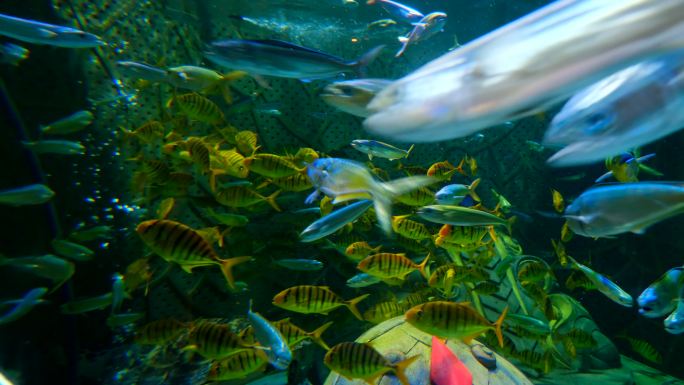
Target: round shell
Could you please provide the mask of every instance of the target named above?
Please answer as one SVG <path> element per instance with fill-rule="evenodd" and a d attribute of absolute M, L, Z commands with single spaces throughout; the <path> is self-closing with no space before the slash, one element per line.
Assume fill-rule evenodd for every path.
<path fill-rule="evenodd" d="M 356 342 L 369 342 L 375 349 L 392 362 L 396 362 L 415 355 L 421 355 L 419 359 L 406 368 L 406 373 L 411 385 L 430 385 L 429 374 L 429 366 L 432 336 L 417 329 L 405 322 L 403 316 L 399 316 L 377 325 L 359 337 Z M 496 359 L 496 367 L 491 370 L 482 365 L 473 354 L 470 346 L 458 340 L 448 340 L 447 345 L 454 353 L 469 369 L 473 377 L 473 385 L 533 385 L 530 381 L 513 365 L 500 355 L 493 353 Z M 360 379 L 350 380 L 345 379 L 335 372 L 331 372 L 323 385 L 362 385 L 366 382 Z M 375 385 L 401 385 L 398 380 L 393 374 L 388 374 L 381 377 L 376 381 Z M 471 344 L 478 344 L 474 340 Z"/>

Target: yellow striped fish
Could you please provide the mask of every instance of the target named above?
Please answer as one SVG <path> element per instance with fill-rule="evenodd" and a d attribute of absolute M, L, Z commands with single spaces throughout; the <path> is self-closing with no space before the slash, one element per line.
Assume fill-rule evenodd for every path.
<path fill-rule="evenodd" d="M 216 104 L 207 98 L 196 93 L 189 93 L 172 97 L 167 104 L 167 108 L 175 108 L 182 114 L 191 119 L 211 124 L 216 124 L 221 123 L 224 119 L 224 114 Z"/>
<path fill-rule="evenodd" d="M 262 202 L 267 202 L 275 211 L 281 211 L 280 207 L 276 204 L 275 198 L 281 193 L 280 189 L 269 196 L 265 197 L 257 192 L 245 186 L 237 185 L 219 189 L 215 194 L 215 198 L 217 202 L 228 207 L 239 208 L 243 208 L 255 205 Z"/>
<path fill-rule="evenodd" d="M 135 342 L 142 345 L 162 345 L 177 339 L 182 333 L 186 331 L 188 326 L 184 323 L 174 319 L 161 319 L 145 324 L 136 330 L 135 338 Z"/>
<path fill-rule="evenodd" d="M 241 179 L 247 178 L 250 169 L 244 164 L 246 158 L 234 149 L 230 150 L 220 150 L 217 152 L 217 156 L 211 159 L 215 161 L 211 168 L 219 169 L 227 174 Z"/>
<path fill-rule="evenodd" d="M 206 358 L 215 360 L 225 358 L 233 354 L 248 350 L 254 345 L 250 345 L 241 340 L 239 336 L 231 331 L 229 326 L 225 324 L 219 324 L 207 321 L 199 321 L 198 325 L 192 328 L 188 336 L 188 345 L 183 348 L 184 351 L 194 351 Z"/>
<path fill-rule="evenodd" d="M 397 377 L 402 385 L 410 385 L 409 381 L 404 372 L 406 368 L 421 356 L 416 355 L 394 364 L 393 364 L 368 344 L 352 342 L 343 342 L 333 347 L 324 357 L 324 362 L 331 370 L 336 372 L 348 380 L 357 378 L 362 379 L 369 384 L 374 384 L 376 380 L 386 373 L 393 372 Z"/>
<path fill-rule="evenodd" d="M 432 238 L 432 235 L 424 224 L 408 219 L 409 215 L 403 215 L 401 216 L 394 216 L 392 219 L 392 228 L 394 232 L 406 238 L 417 240 L 430 239 Z"/>
<path fill-rule="evenodd" d="M 304 147 L 299 149 L 293 156 L 287 156 L 286 158 L 299 167 L 305 167 L 311 163 L 315 160 L 319 158 L 319 154 L 313 149 Z"/>
<path fill-rule="evenodd" d="M 245 164 L 250 170 L 250 171 L 269 178 L 280 178 L 290 176 L 305 171 L 305 168 L 299 168 L 289 161 L 279 155 L 260 153 L 251 156 L 245 159 Z"/>
<path fill-rule="evenodd" d="M 368 256 L 358 263 L 357 268 L 361 271 L 382 279 L 395 278 L 404 279 L 410 273 L 417 270 L 426 278 L 425 267 L 430 257 L 430 253 L 419 265 L 415 263 L 406 257 L 404 253 L 397 254 L 391 253 L 379 253 Z"/>
<path fill-rule="evenodd" d="M 407 310 L 406 306 L 399 303 L 395 301 L 387 301 L 378 303 L 372 306 L 362 314 L 365 320 L 375 324 L 378 324 L 384 321 L 401 315 Z"/>
<path fill-rule="evenodd" d="M 345 250 L 345 254 L 351 259 L 355 261 L 359 261 L 366 257 L 372 253 L 378 253 L 382 247 L 382 245 L 373 248 L 365 241 L 351 243 Z"/>
<path fill-rule="evenodd" d="M 189 273 L 196 267 L 212 265 L 219 265 L 224 276 L 230 288 L 235 288 L 232 268 L 236 265 L 251 260 L 250 256 L 245 256 L 227 259 L 220 259 L 209 243 L 193 229 L 181 223 L 169 220 L 149 220 L 141 223 L 137 226 L 136 231 L 147 246 L 168 262 L 175 263 Z"/>
<path fill-rule="evenodd" d="M 252 131 L 245 130 L 238 132 L 235 136 L 235 142 L 238 150 L 242 155 L 249 156 L 253 155 L 257 151 L 259 147 L 257 144 L 258 142 L 258 137 L 256 133 Z"/>
<path fill-rule="evenodd" d="M 200 169 L 205 173 L 210 170 L 210 154 L 209 150 L 206 145 L 202 140 L 198 138 L 193 137 L 186 140 L 186 147 L 189 152 L 191 158 L 193 163 L 197 164 Z"/>
<path fill-rule="evenodd" d="M 135 139 L 141 142 L 148 144 L 154 143 L 162 140 L 164 136 L 165 130 L 164 126 L 158 121 L 152 120 L 131 131 L 124 129 L 126 128 L 120 127 L 123 134 L 124 140 L 129 140 Z"/>
<path fill-rule="evenodd" d="M 438 337 L 445 338 L 456 338 L 461 339 L 466 343 L 490 329 L 495 331 L 499 343 L 503 348 L 503 339 L 501 327 L 507 313 L 509 307 L 506 307 L 499 318 L 495 323 L 491 323 L 471 307 L 469 303 L 465 302 L 460 303 L 441 301 L 435 301 L 417 305 L 406 312 L 406 321 L 420 330 Z"/>
<path fill-rule="evenodd" d="M 570 241 L 572 239 L 574 232 L 569 228 L 568 221 L 566 220 L 563 225 L 561 229 L 561 235 L 560 237 L 561 241 L 566 243 Z"/>
<path fill-rule="evenodd" d="M 432 204 L 435 200 L 435 193 L 427 187 L 420 187 L 409 192 L 398 196 L 396 198 L 397 201 L 405 205 L 412 206 L 424 206 Z"/>
<path fill-rule="evenodd" d="M 662 356 L 652 345 L 647 342 L 643 340 L 633 338 L 626 336 L 620 336 L 624 339 L 629 343 L 633 351 L 637 353 L 642 357 L 647 360 L 657 364 L 662 364 Z"/>
<path fill-rule="evenodd" d="M 299 192 L 307 190 L 313 187 L 313 186 L 307 175 L 303 173 L 297 173 L 292 175 L 278 178 L 271 179 L 271 183 L 277 186 L 284 191 L 295 192 Z"/>
<path fill-rule="evenodd" d="M 207 377 L 207 381 L 223 381 L 243 378 L 249 375 L 265 368 L 268 363 L 268 359 L 265 353 L 262 349 L 249 349 L 232 355 L 222 360 L 213 362 L 209 370 Z"/>
<path fill-rule="evenodd" d="M 274 297 L 273 304 L 284 309 L 305 314 L 315 313 L 327 315 L 330 311 L 342 306 L 346 306 L 359 320 L 363 320 L 361 315 L 356 306 L 360 302 L 369 296 L 369 294 L 365 294 L 348 301 L 346 301 L 333 292 L 326 286 L 317 286 L 303 285 L 301 286 L 296 286 L 283 290 Z"/>
<path fill-rule="evenodd" d="M 315 330 L 310 332 L 305 331 L 292 323 L 291 324 L 290 317 L 273 323 L 273 324 L 284 337 L 289 347 L 293 349 L 303 341 L 309 339 L 325 349 L 325 350 L 329 350 L 330 348 L 321 338 L 322 333 L 326 331 L 333 323 L 332 321 L 326 323 Z M 247 343 L 255 343 L 254 329 L 250 326 L 240 332 L 240 338 Z"/>
<path fill-rule="evenodd" d="M 452 178 L 453 174 L 457 172 L 457 168 L 448 161 L 441 161 L 443 162 L 438 162 L 431 165 L 427 171 L 426 175 L 437 178 L 441 181 L 448 181 Z"/>
<path fill-rule="evenodd" d="M 531 261 L 527 261 L 519 268 L 517 276 L 519 282 L 537 282 L 543 280 L 550 272 L 546 265 L 540 262 L 529 260 Z"/>
<path fill-rule="evenodd" d="M 490 227 L 485 226 L 454 226 L 446 224 L 440 228 L 438 235 L 446 242 L 460 245 L 481 244 Z"/>

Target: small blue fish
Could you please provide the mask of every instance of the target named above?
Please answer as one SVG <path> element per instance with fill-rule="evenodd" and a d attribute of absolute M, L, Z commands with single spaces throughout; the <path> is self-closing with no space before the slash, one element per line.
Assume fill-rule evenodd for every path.
<path fill-rule="evenodd" d="M 408 157 L 415 146 L 411 145 L 408 150 L 404 150 L 383 142 L 372 140 L 357 139 L 351 142 L 351 146 L 357 150 L 368 155 L 370 161 L 374 156 L 391 160 L 396 160 Z"/>
<path fill-rule="evenodd" d="M 248 320 L 254 331 L 255 338 L 264 349 L 271 365 L 278 370 L 286 370 L 292 360 L 292 353 L 288 345 L 286 340 L 278 329 L 274 325 L 259 314 L 252 311 L 252 302 L 250 301 L 247 316 Z"/>
<path fill-rule="evenodd" d="M 0 315 L 0 326 L 17 320 L 25 315 L 32 310 L 34 306 L 44 301 L 41 298 L 48 292 L 47 288 L 42 287 L 33 289 L 26 293 L 23 298 L 18 300 L 5 302 L 5 304 L 15 304 L 12 310 Z"/>
<path fill-rule="evenodd" d="M 30 51 L 27 49 L 18 45 L 10 43 L 4 43 L 0 45 L 0 63 L 9 65 L 16 66 L 22 61 L 28 58 Z"/>
<path fill-rule="evenodd" d="M 334 211 L 310 224 L 300 235 L 301 242 L 312 242 L 327 236 L 335 232 L 347 224 L 352 222 L 362 215 L 372 206 L 373 202 L 369 200 L 361 200 L 345 207 Z"/>
<path fill-rule="evenodd" d="M 316 271 L 320 270 L 324 267 L 323 263 L 317 260 L 313 259 L 281 259 L 273 261 L 278 265 L 291 270 L 302 271 Z"/>
<path fill-rule="evenodd" d="M 14 17 L 8 15 L 0 14 L 0 36 L 7 36 L 24 42 L 49 45 L 67 48 L 93 48 L 101 46 L 105 44 L 98 36 L 73 28 L 54 25 L 31 20 Z"/>
<path fill-rule="evenodd" d="M 403 4 L 389 0 L 368 0 L 367 3 L 369 5 L 377 4 L 381 4 L 382 8 L 386 11 L 391 14 L 395 17 L 409 23 L 413 23 L 418 22 L 425 16 L 420 12 Z"/>
<path fill-rule="evenodd" d="M 56 194 L 50 188 L 42 184 L 33 184 L 13 189 L 0 191 L 0 204 L 15 206 L 36 205 L 44 203 L 50 200 Z"/>
<path fill-rule="evenodd" d="M 418 22 L 414 24 L 414 27 L 410 33 L 406 36 L 402 36 L 398 38 L 402 46 L 395 56 L 396 57 L 400 57 L 405 51 L 409 45 L 418 43 L 418 42 L 426 40 L 437 33 L 442 31 L 445 24 L 446 24 L 447 14 L 442 12 L 434 12 L 427 15 Z"/>
<path fill-rule="evenodd" d="M 479 177 L 469 185 L 457 184 L 452 184 L 445 186 L 435 194 L 435 198 L 438 204 L 445 205 L 457 205 L 461 203 L 466 196 L 471 196 L 476 202 L 481 200 L 475 191 L 476 188 L 479 184 L 481 179 Z"/>
<path fill-rule="evenodd" d="M 381 279 L 366 273 L 359 273 L 347 280 L 347 286 L 354 288 L 360 288 L 365 287 L 381 282 Z"/>

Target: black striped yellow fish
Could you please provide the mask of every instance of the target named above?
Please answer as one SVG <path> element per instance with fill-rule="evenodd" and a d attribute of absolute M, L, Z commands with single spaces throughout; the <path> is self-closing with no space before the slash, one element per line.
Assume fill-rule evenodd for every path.
<path fill-rule="evenodd" d="M 364 319 L 374 324 L 378 324 L 384 321 L 401 315 L 407 310 L 406 306 L 395 301 L 387 301 L 385 302 L 381 302 L 374 305 L 364 312 L 363 315 Z"/>
<path fill-rule="evenodd" d="M 348 380 L 357 378 L 362 379 L 369 384 L 374 384 L 377 379 L 386 373 L 393 372 L 403 385 L 410 385 L 409 381 L 404 372 L 407 367 L 421 356 L 416 355 L 394 364 L 393 364 L 368 344 L 352 342 L 343 342 L 333 347 L 324 357 L 324 362 L 331 370 L 336 372 Z"/>
<path fill-rule="evenodd" d="M 435 193 L 427 187 L 421 187 L 407 193 L 397 196 L 396 200 L 401 203 L 410 206 L 424 206 L 432 204 L 435 200 Z"/>
<path fill-rule="evenodd" d="M 292 323 L 289 318 L 288 318 L 272 323 L 278 329 L 285 339 L 290 348 L 294 348 L 303 341 L 308 339 L 314 342 L 326 350 L 331 349 L 320 336 L 334 323 L 331 321 L 326 323 L 314 330 L 310 332 L 305 331 Z M 253 328 L 251 326 L 240 332 L 240 337 L 246 342 L 250 342 L 255 341 Z"/>
<path fill-rule="evenodd" d="M 209 171 L 211 166 L 210 161 L 210 153 L 208 148 L 204 142 L 200 138 L 192 137 L 187 139 L 185 143 L 188 151 L 193 162 L 205 173 Z"/>
<path fill-rule="evenodd" d="M 252 131 L 245 130 L 238 132 L 235 136 L 235 142 L 238 150 L 242 155 L 249 156 L 253 155 L 257 151 L 259 147 L 257 144 L 258 142 L 258 137 L 256 133 Z"/>
<path fill-rule="evenodd" d="M 453 226 L 445 223 L 440 229 L 438 235 L 443 238 L 443 241 L 460 245 L 481 244 L 489 229 L 487 226 Z"/>
<path fill-rule="evenodd" d="M 131 131 L 124 129 L 126 128 L 120 127 L 123 134 L 123 141 L 130 141 L 134 139 L 147 144 L 151 144 L 162 140 L 164 136 L 165 130 L 164 126 L 159 121 L 152 120 Z"/>
<path fill-rule="evenodd" d="M 503 348 L 503 340 L 501 327 L 507 313 L 509 307 L 506 307 L 499 318 L 495 323 L 491 323 L 470 306 L 470 304 L 466 302 L 459 303 L 442 301 L 435 301 L 417 305 L 406 312 L 406 321 L 420 330 L 438 337 L 447 338 L 456 338 L 461 339 L 466 343 L 490 329 L 495 331 L 499 343 Z"/>
<path fill-rule="evenodd" d="M 188 345 L 183 348 L 183 350 L 196 352 L 206 358 L 216 360 L 228 357 L 233 354 L 251 349 L 252 345 L 245 343 L 237 334 L 233 333 L 228 325 L 215 323 L 207 321 L 200 321 L 193 327 L 188 336 Z"/>
<path fill-rule="evenodd" d="M 189 93 L 187 94 L 177 95 L 171 98 L 167 104 L 167 108 L 175 108 L 182 114 L 191 119 L 211 124 L 216 124 L 221 123 L 224 119 L 224 114 L 216 104 L 207 98 L 196 93 Z"/>
<path fill-rule="evenodd" d="M 527 261 L 519 268 L 517 276 L 519 282 L 537 282 L 543 280 L 547 275 L 551 273 L 545 264 L 540 262 L 529 260 L 531 261 Z"/>
<path fill-rule="evenodd" d="M 270 182 L 284 191 L 297 192 L 301 192 L 312 188 L 313 186 L 307 175 L 302 173 L 295 173 L 295 174 L 287 176 L 276 178 L 271 179 Z"/>
<path fill-rule="evenodd" d="M 432 238 L 432 235 L 424 224 L 408 219 L 409 215 L 404 215 L 400 216 L 394 216 L 392 219 L 392 228 L 394 232 L 401 235 L 406 238 L 417 240 L 429 239 Z"/>
<path fill-rule="evenodd" d="M 625 339 L 630 345 L 633 351 L 635 352 L 645 359 L 653 363 L 658 364 L 662 364 L 662 356 L 651 344 L 646 341 L 622 335 L 620 338 Z"/>
<path fill-rule="evenodd" d="M 243 378 L 252 373 L 262 370 L 268 363 L 268 359 L 265 353 L 262 349 L 258 349 L 252 348 L 252 349 L 241 351 L 230 356 L 222 360 L 213 362 L 209 370 L 207 377 L 207 381 L 222 381 Z"/>
<path fill-rule="evenodd" d="M 397 254 L 393 253 L 379 253 L 368 256 L 358 263 L 357 268 L 361 271 L 382 279 L 395 278 L 404 279 L 410 273 L 417 270 L 426 278 L 425 268 L 430 257 L 429 253 L 420 265 L 415 263 L 406 257 L 404 253 Z"/>
<path fill-rule="evenodd" d="M 217 202 L 223 205 L 235 208 L 243 208 L 252 206 L 262 202 L 267 202 L 275 211 L 281 211 L 280 207 L 276 204 L 275 198 L 280 194 L 281 190 L 275 192 L 267 197 L 265 197 L 254 190 L 245 186 L 237 185 L 218 189 L 215 193 L 215 198 Z"/>
<path fill-rule="evenodd" d="M 212 164 L 212 168 L 218 169 L 229 175 L 243 179 L 248 177 L 249 169 L 245 164 L 245 157 L 234 149 L 230 150 L 220 150 L 216 152 L 216 156 L 211 158 L 213 162 Z"/>
<path fill-rule="evenodd" d="M 327 315 L 330 311 L 342 306 L 346 306 L 359 320 L 363 320 L 361 315 L 356 306 L 360 302 L 370 295 L 365 294 L 350 300 L 346 301 L 333 292 L 326 286 L 320 286 L 302 285 L 289 288 L 282 291 L 274 297 L 273 304 L 284 309 L 305 314 L 315 313 Z"/>
<path fill-rule="evenodd" d="M 260 154 L 255 154 L 245 159 L 245 164 L 250 170 L 250 171 L 269 178 L 280 178 L 290 176 L 305 171 L 305 168 L 299 168 L 283 157 L 278 155 L 272 154 L 258 153 Z"/>
<path fill-rule="evenodd" d="M 231 288 L 235 288 L 232 268 L 236 265 L 251 260 L 250 256 L 245 256 L 226 259 L 220 259 L 209 243 L 193 229 L 179 222 L 168 220 L 149 220 L 141 223 L 137 226 L 136 231 L 147 246 L 164 259 L 169 262 L 177 264 L 187 272 L 191 273 L 193 268 L 202 266 L 219 265 L 226 280 Z"/>
<path fill-rule="evenodd" d="M 145 324 L 136 330 L 135 338 L 135 342 L 142 345 L 162 345 L 174 340 L 187 330 L 188 325 L 175 319 L 161 319 Z"/>
<path fill-rule="evenodd" d="M 352 260 L 359 261 L 366 257 L 370 254 L 379 252 L 382 247 L 381 245 L 374 248 L 369 245 L 367 241 L 360 241 L 349 244 L 345 250 L 345 254 Z"/>

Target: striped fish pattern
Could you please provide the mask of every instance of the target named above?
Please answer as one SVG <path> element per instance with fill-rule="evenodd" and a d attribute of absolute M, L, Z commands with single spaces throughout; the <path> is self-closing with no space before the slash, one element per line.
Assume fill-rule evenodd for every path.
<path fill-rule="evenodd" d="M 262 349 L 251 349 L 241 351 L 230 356 L 222 360 L 213 362 L 207 376 L 207 381 L 222 381 L 243 378 L 250 374 L 261 370 L 267 365 L 268 360 Z"/>
<path fill-rule="evenodd" d="M 298 168 L 292 163 L 283 157 L 278 155 L 261 153 L 250 156 L 251 157 L 245 159 L 245 164 L 249 167 L 250 171 L 269 178 L 280 178 L 290 176 L 298 173 L 304 171 L 304 168 Z"/>
<path fill-rule="evenodd" d="M 483 239 L 488 231 L 488 227 L 484 226 L 454 226 L 446 224 L 441 227 L 438 236 L 442 237 L 445 242 L 461 245 L 481 244 Z"/>
<path fill-rule="evenodd" d="M 426 278 L 425 268 L 430 257 L 430 253 L 419 265 L 409 259 L 402 253 L 398 254 L 390 253 L 378 253 L 367 257 L 358 263 L 357 268 L 361 271 L 382 279 L 395 278 L 404 279 L 410 273 L 417 270 Z"/>
<path fill-rule="evenodd" d="M 251 260 L 251 257 L 247 256 L 225 259 L 220 259 L 212 247 L 198 232 L 183 224 L 172 220 L 149 220 L 141 223 L 137 226 L 136 231 L 147 246 L 168 262 L 175 263 L 189 273 L 196 267 L 212 265 L 219 265 L 224 276 L 231 289 L 235 287 L 232 271 L 233 266 Z"/>
<path fill-rule="evenodd" d="M 307 190 L 313 187 L 313 186 L 307 175 L 302 173 L 298 173 L 288 176 L 272 179 L 271 183 L 279 187 L 284 191 L 299 192 Z"/>
<path fill-rule="evenodd" d="M 365 320 L 375 324 L 378 324 L 386 320 L 402 315 L 408 308 L 405 304 L 401 304 L 395 301 L 388 301 L 384 302 L 381 302 L 373 306 L 363 313 L 363 316 Z"/>
<path fill-rule="evenodd" d="M 172 341 L 179 337 L 183 332 L 187 330 L 187 326 L 185 323 L 172 319 L 160 319 L 162 320 L 153 321 L 141 327 L 136 331 L 135 338 L 135 342 L 142 345 L 162 345 Z"/>
<path fill-rule="evenodd" d="M 253 155 L 257 150 L 259 148 L 257 144 L 258 142 L 258 137 L 256 133 L 251 131 L 246 130 L 238 132 L 235 136 L 235 142 L 238 149 L 242 155 L 249 156 Z"/>
<path fill-rule="evenodd" d="M 249 169 L 245 164 L 245 157 L 233 149 L 229 150 L 219 150 L 216 157 L 211 159 L 215 159 L 216 168 L 220 169 L 228 175 L 243 179 L 248 177 Z"/>
<path fill-rule="evenodd" d="M 392 220 L 392 228 L 394 232 L 406 238 L 416 240 L 431 239 L 432 235 L 424 224 L 408 219 L 408 214 L 403 216 L 394 216 Z"/>
<path fill-rule="evenodd" d="M 245 186 L 229 186 L 231 187 L 222 188 L 215 192 L 215 197 L 217 202 L 223 205 L 234 208 L 243 208 L 255 205 L 261 202 L 266 202 L 275 210 L 280 212 L 281 210 L 274 199 L 280 194 L 281 190 L 275 192 L 269 196 L 265 197 L 257 192 Z"/>
<path fill-rule="evenodd" d="M 437 178 L 441 181 L 447 181 L 452 178 L 453 174 L 457 172 L 457 168 L 448 161 L 441 161 L 443 162 L 438 162 L 431 165 L 427 171 L 426 175 Z"/>
<path fill-rule="evenodd" d="M 495 323 L 491 323 L 470 306 L 468 302 L 462 303 L 439 301 L 435 301 L 418 305 L 407 311 L 405 315 L 406 321 L 420 330 L 438 337 L 445 338 L 458 338 L 467 343 L 474 338 L 488 330 L 494 330 L 500 345 L 503 347 L 503 340 L 501 328 L 509 307 L 506 307 L 499 318 Z"/>
<path fill-rule="evenodd" d="M 396 197 L 396 200 L 399 202 L 409 206 L 425 206 L 434 203 L 435 199 L 435 193 L 427 187 L 421 187 L 408 193 L 403 194 Z"/>
<path fill-rule="evenodd" d="M 229 326 L 206 321 L 200 321 L 191 331 L 188 336 L 189 345 L 184 348 L 184 350 L 191 350 L 196 352 L 206 358 L 211 359 L 221 359 L 242 351 L 249 350 L 252 346 L 242 341 L 239 336 L 231 331 Z"/>
<path fill-rule="evenodd" d="M 286 340 L 289 347 L 293 349 L 297 347 L 301 342 L 308 339 L 319 345 L 327 351 L 331 348 L 322 340 L 321 335 L 334 323 L 331 321 L 326 323 L 314 330 L 310 332 L 305 331 L 292 323 L 289 318 L 287 318 L 273 323 Z M 253 328 L 251 326 L 241 331 L 240 336 L 245 342 L 250 343 L 255 341 L 254 332 Z"/>
<path fill-rule="evenodd" d="M 365 294 L 348 301 L 346 301 L 333 292 L 326 286 L 320 286 L 303 285 L 296 286 L 283 290 L 274 297 L 273 304 L 284 309 L 305 314 L 315 313 L 327 315 L 330 311 L 342 306 L 346 306 L 359 320 L 363 320 L 361 315 L 356 306 L 360 302 L 370 295 Z"/>
<path fill-rule="evenodd" d="M 209 150 L 206 145 L 201 139 L 197 138 L 190 138 L 186 140 L 186 147 L 190 155 L 193 162 L 198 165 L 201 170 L 206 173 L 210 170 L 210 154 Z"/>
<path fill-rule="evenodd" d="M 392 365 L 388 360 L 368 344 L 352 342 L 343 342 L 330 349 L 324 358 L 324 363 L 332 370 L 338 373 L 348 379 L 361 378 L 369 384 L 373 384 L 378 378 L 388 372 L 393 372 L 403 385 L 410 385 L 409 381 L 404 372 L 409 365 L 419 358 L 419 356 L 414 356 Z"/>
<path fill-rule="evenodd" d="M 382 245 L 377 246 L 376 248 L 373 248 L 365 241 L 351 243 L 345 250 L 345 254 L 352 260 L 359 261 L 366 257 L 372 253 L 378 253 L 382 247 Z"/>
<path fill-rule="evenodd" d="M 224 119 L 224 114 L 216 104 L 207 98 L 196 93 L 190 93 L 186 94 L 178 95 L 170 99 L 167 104 L 167 108 L 175 108 L 182 114 L 191 119 L 206 123 L 213 124 L 221 123 Z"/>

